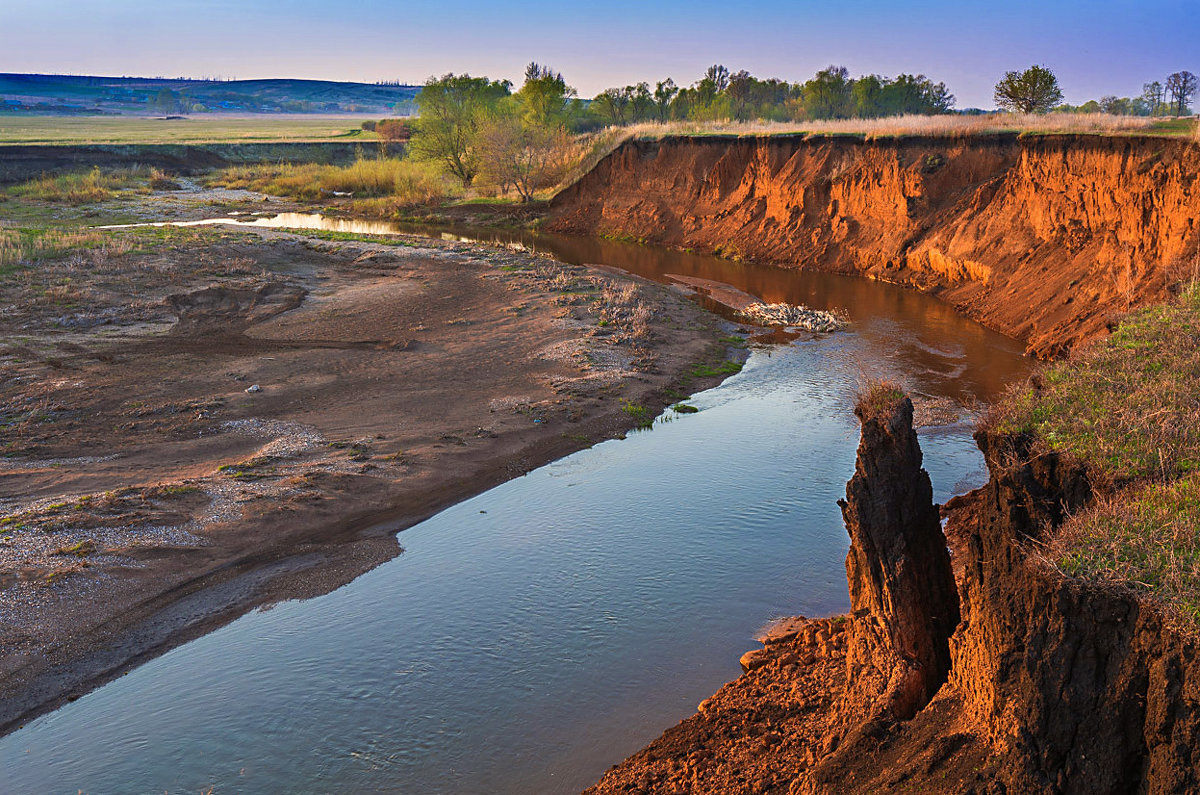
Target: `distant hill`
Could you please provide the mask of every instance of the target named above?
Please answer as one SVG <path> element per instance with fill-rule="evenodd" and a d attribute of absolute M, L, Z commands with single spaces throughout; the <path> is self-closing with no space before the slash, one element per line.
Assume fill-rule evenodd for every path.
<path fill-rule="evenodd" d="M 0 73 L 0 113 L 49 113 L 79 115 L 100 113 L 119 114 L 264 113 L 358 113 L 378 115 L 407 115 L 415 111 L 413 99 L 421 87 L 417 86 L 291 79 L 236 80 L 206 80 Z"/>

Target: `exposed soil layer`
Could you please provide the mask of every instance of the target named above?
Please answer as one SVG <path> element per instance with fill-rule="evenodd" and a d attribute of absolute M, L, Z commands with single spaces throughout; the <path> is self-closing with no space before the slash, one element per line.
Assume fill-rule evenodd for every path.
<path fill-rule="evenodd" d="M 0 731 L 86 691 L 143 660 L 264 603 L 328 592 L 401 551 L 395 532 L 457 501 L 579 448 L 627 432 L 643 405 L 650 416 L 669 401 L 666 389 L 695 390 L 716 382 L 684 375 L 700 360 L 715 366 L 730 355 L 719 320 L 664 287 L 518 252 L 412 238 L 395 246 L 317 242 L 283 232 L 207 233 L 207 242 L 140 251 L 102 251 L 12 274 L 0 286 L 8 311 L 0 322 L 5 456 L 0 469 Z"/>
<path fill-rule="evenodd" d="M 552 202 L 548 226 L 552 230 L 629 238 L 791 266 L 860 274 L 932 292 L 989 327 L 1024 341 L 1039 356 L 1052 356 L 1100 334 L 1128 308 L 1164 299 L 1170 285 L 1194 269 L 1200 237 L 1195 204 L 1200 196 L 1200 145 L 1189 141 L 1143 137 L 995 136 L 968 138 L 902 138 L 865 141 L 853 137 L 679 138 L 627 142 Z"/>

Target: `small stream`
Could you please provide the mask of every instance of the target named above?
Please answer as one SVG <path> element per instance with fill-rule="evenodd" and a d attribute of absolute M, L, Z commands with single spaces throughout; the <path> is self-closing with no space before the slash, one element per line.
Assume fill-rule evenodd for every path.
<path fill-rule="evenodd" d="M 605 263 L 661 280 L 669 272 L 723 281 L 769 300 L 845 309 L 853 321 L 849 332 L 754 348 L 743 371 L 689 401 L 699 413 L 662 416 L 653 429 L 573 454 L 444 511 L 399 536 L 406 552 L 329 595 L 259 610 L 150 662 L 0 740 L 3 791 L 51 793 L 272 792 L 553 793 L 577 791 L 681 718 L 739 671 L 737 660 L 761 627 L 778 616 L 831 614 L 847 608 L 843 561 L 848 542 L 836 502 L 853 470 L 859 428 L 850 408 L 863 375 L 895 377 L 926 396 L 987 400 L 1028 370 L 1020 345 L 969 322 L 930 297 L 855 278 L 793 272 L 614 242 L 508 232 L 491 235 L 577 263 Z M 967 421 L 919 431 L 938 501 L 981 484 L 987 477 Z M 255 224 L 294 227 L 321 221 L 280 215 Z M 413 231 L 324 218 L 325 228 L 354 223 L 353 231 Z"/>

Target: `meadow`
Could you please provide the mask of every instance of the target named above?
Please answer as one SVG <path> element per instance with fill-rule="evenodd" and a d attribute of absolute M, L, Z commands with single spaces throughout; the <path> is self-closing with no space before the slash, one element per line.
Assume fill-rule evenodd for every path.
<path fill-rule="evenodd" d="M 0 145 L 25 144 L 75 145 L 80 144 L 178 144 L 280 142 L 318 142 L 355 140 L 376 141 L 376 135 L 361 128 L 364 117 L 348 116 L 276 115 L 242 116 L 196 115 L 180 119 L 121 116 L 94 116 L 72 117 L 46 116 L 0 116 Z"/>

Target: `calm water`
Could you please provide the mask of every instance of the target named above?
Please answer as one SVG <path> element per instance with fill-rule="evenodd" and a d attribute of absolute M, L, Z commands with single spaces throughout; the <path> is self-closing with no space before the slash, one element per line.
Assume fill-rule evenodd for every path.
<path fill-rule="evenodd" d="M 406 553 L 326 597 L 275 605 L 177 649 L 0 741 L 1 792 L 311 792 L 513 793 L 578 791 L 616 762 L 694 710 L 696 704 L 738 673 L 737 659 L 763 625 L 778 615 L 836 613 L 847 606 L 842 563 L 848 543 L 836 503 L 852 470 L 858 430 L 849 407 L 862 374 L 894 375 L 925 394 L 988 397 L 1027 368 L 1018 345 L 963 320 L 932 299 L 879 284 L 846 278 L 790 273 L 640 247 L 562 238 L 526 239 L 573 262 L 605 262 L 652 276 L 670 272 L 719 279 L 766 298 L 848 310 L 854 331 L 754 350 L 743 372 L 691 400 L 700 413 L 663 417 L 654 429 L 585 450 L 451 508 L 399 536 Z M 939 501 L 984 481 L 983 463 L 964 424 L 921 430 L 922 443 Z"/>

